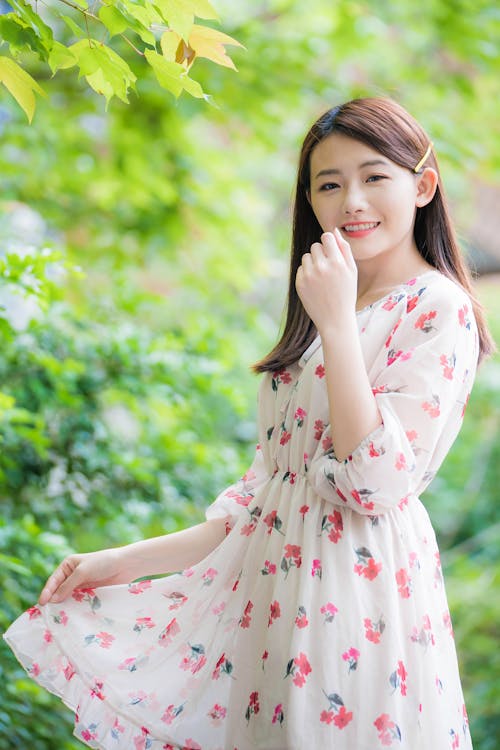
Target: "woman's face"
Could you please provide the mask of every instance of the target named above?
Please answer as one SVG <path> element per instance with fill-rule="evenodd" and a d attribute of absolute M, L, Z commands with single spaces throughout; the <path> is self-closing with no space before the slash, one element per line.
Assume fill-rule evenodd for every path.
<path fill-rule="evenodd" d="M 334 133 L 326 137 L 313 149 L 310 159 L 310 190 L 309 197 L 312 208 L 323 231 L 332 231 L 337 226 L 350 244 L 356 262 L 368 261 L 382 255 L 387 259 L 393 253 L 398 253 L 399 258 L 407 252 L 414 253 L 416 249 L 413 232 L 416 208 L 419 203 L 418 176 L 394 163 L 367 145 L 344 135 Z"/>

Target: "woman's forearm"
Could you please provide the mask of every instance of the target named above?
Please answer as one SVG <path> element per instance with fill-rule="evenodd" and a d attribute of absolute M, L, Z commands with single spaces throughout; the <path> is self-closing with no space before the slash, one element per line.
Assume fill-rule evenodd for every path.
<path fill-rule="evenodd" d="M 348 457 L 365 437 L 378 427 L 382 421 L 368 377 L 360 343 L 356 318 L 352 316 L 339 325 L 321 333 L 329 407 L 331 435 L 336 458 L 341 461 Z"/>
<path fill-rule="evenodd" d="M 225 539 L 225 519 L 214 519 L 183 530 L 133 543 L 120 548 L 120 554 L 123 567 L 129 571 L 134 579 L 157 574 L 177 572 L 196 564 L 216 548 Z"/>

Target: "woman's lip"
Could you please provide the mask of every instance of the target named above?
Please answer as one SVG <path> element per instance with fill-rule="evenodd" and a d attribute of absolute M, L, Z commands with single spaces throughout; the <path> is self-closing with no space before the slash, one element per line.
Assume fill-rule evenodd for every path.
<path fill-rule="evenodd" d="M 378 228 L 379 224 L 378 222 L 376 225 L 370 228 L 351 231 L 347 231 L 343 226 L 341 230 L 347 238 L 361 238 L 366 236 L 370 234 Z"/>

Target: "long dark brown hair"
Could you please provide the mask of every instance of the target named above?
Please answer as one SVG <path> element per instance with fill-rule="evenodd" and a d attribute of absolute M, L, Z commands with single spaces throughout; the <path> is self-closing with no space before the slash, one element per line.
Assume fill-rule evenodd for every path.
<path fill-rule="evenodd" d="M 424 130 L 403 107 L 391 99 L 377 97 L 356 99 L 326 111 L 313 125 L 305 137 L 300 155 L 293 218 L 293 229 L 288 298 L 285 327 L 280 340 L 268 355 L 253 366 L 255 372 L 275 371 L 294 363 L 314 339 L 317 333 L 313 323 L 303 307 L 295 287 L 295 278 L 304 253 L 309 251 L 311 245 L 319 240 L 323 231 L 314 214 L 308 198 L 310 187 L 310 158 L 315 145 L 333 133 L 342 134 L 366 144 L 396 164 L 414 171 L 429 147 L 430 140 Z M 437 162 L 432 149 L 423 166 L 434 168 L 438 175 L 438 184 L 434 197 L 427 205 L 417 208 L 414 229 L 414 239 L 419 252 L 428 263 L 461 286 L 470 296 L 479 332 L 480 359 L 494 350 L 494 344 L 488 330 L 482 307 L 474 297 L 470 273 L 463 259 L 449 213 Z"/>

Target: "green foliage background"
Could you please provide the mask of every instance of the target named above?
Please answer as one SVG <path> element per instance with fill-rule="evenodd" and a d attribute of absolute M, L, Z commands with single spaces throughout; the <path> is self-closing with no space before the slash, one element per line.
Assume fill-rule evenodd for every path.
<path fill-rule="evenodd" d="M 25 64 L 50 95 L 39 103 L 32 127 L 6 93 L 0 100 L 0 167 L 2 190 L 0 233 L 0 419 L 0 584 L 2 595 L 0 626 L 4 627 L 35 599 L 45 578 L 66 553 L 123 543 L 198 522 L 215 494 L 244 470 L 255 435 L 255 380 L 247 368 L 275 342 L 285 292 L 290 221 L 289 207 L 299 142 L 311 121 L 328 106 L 361 94 L 395 95 L 425 126 L 435 143 L 460 233 L 470 246 L 477 185 L 498 183 L 500 157 L 497 106 L 499 11 L 484 0 L 425 0 L 421 4 L 314 0 L 306 4 L 290 0 L 214 2 L 227 32 L 247 48 L 232 53 L 238 73 L 197 61 L 197 80 L 213 95 L 217 108 L 183 95 L 177 102 L 159 87 L 145 65 L 129 105 L 114 100 L 107 106 L 68 70 L 42 82 L 45 71 L 30 57 Z M 482 366 L 461 435 L 425 499 L 440 541 L 474 744 L 478 750 L 496 750 L 500 742 L 499 587 L 499 358 Z M 26 678 L 2 643 L 0 654 L 0 749 L 76 750 L 65 709 Z M 482 280 L 477 291 L 487 307 L 494 334 L 500 342 L 500 308 L 497 281 Z M 26 310 L 33 315 L 28 325 L 19 325 Z"/>

